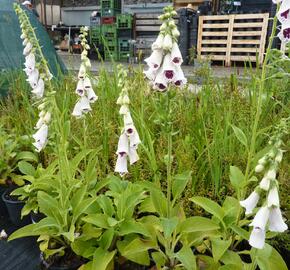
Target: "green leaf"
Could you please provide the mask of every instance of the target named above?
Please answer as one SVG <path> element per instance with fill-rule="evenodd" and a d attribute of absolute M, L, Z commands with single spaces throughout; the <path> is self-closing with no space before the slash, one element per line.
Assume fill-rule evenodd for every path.
<path fill-rule="evenodd" d="M 244 175 L 239 168 L 235 166 L 231 166 L 230 169 L 230 179 L 231 183 L 237 192 L 239 189 L 245 185 L 245 177 Z"/>
<path fill-rule="evenodd" d="M 116 254 L 116 250 L 109 252 L 105 250 L 103 250 L 100 246 L 95 252 L 94 254 L 92 266 L 92 269 L 105 270 L 106 270 L 114 258 L 115 254 Z"/>
<path fill-rule="evenodd" d="M 265 244 L 265 247 L 262 249 L 258 249 L 256 255 L 256 259 L 260 270 L 271 270 L 275 269 L 280 270 L 287 270 L 288 268 L 285 262 L 281 256 L 278 252 L 276 252 L 278 251 L 268 244 Z"/>
<path fill-rule="evenodd" d="M 148 252 L 148 250 L 154 248 L 154 245 L 152 241 L 148 241 L 138 238 L 136 238 L 131 241 L 120 241 L 116 244 L 122 256 L 136 263 L 143 265 L 150 265 L 150 260 Z"/>
<path fill-rule="evenodd" d="M 27 175 L 35 176 L 35 169 L 31 164 L 26 161 L 23 161 L 23 160 L 18 163 L 18 167 L 21 173 Z"/>
<path fill-rule="evenodd" d="M 216 263 L 217 262 L 220 260 L 220 259 L 228 249 L 229 248 L 231 244 L 231 240 L 224 240 L 216 238 L 211 240 L 212 245 L 212 249 L 213 257 Z"/>
<path fill-rule="evenodd" d="M 161 190 L 156 189 L 152 189 L 151 192 L 151 198 L 155 209 L 158 214 L 162 217 L 166 217 L 167 215 L 167 201 L 164 195 Z"/>
<path fill-rule="evenodd" d="M 38 162 L 38 157 L 35 153 L 27 151 L 21 151 L 23 152 L 19 152 L 16 157 L 17 160 L 23 160 L 33 162 Z"/>
<path fill-rule="evenodd" d="M 244 239 L 247 240 L 249 239 L 249 232 L 236 225 L 231 225 L 230 228 L 237 234 Z"/>
<path fill-rule="evenodd" d="M 103 214 L 90 214 L 87 216 L 82 218 L 83 221 L 90 223 L 98 227 L 103 228 L 109 228 L 109 225 L 107 221 L 108 217 L 107 215 Z"/>
<path fill-rule="evenodd" d="M 162 225 L 165 238 L 170 238 L 172 233 L 173 233 L 177 226 L 179 221 L 178 217 L 173 217 L 171 218 L 161 218 L 161 223 Z"/>
<path fill-rule="evenodd" d="M 218 270 L 234 270 L 232 269 L 238 270 L 242 270 L 242 268 L 238 268 L 236 265 L 232 264 L 227 264 L 229 265 L 224 265 L 219 267 Z"/>
<path fill-rule="evenodd" d="M 200 206 L 206 211 L 210 213 L 216 217 L 221 221 L 222 221 L 225 213 L 224 212 L 221 206 L 219 205 L 215 202 L 207 198 L 197 196 L 190 199 L 191 201 Z"/>
<path fill-rule="evenodd" d="M 173 200 L 176 201 L 181 195 L 187 185 L 188 182 L 191 178 L 191 171 L 187 171 L 182 174 L 175 175 L 173 178 L 172 188 Z"/>
<path fill-rule="evenodd" d="M 239 128 L 233 125 L 231 125 L 235 134 L 235 135 L 240 142 L 245 146 L 248 148 L 248 140 L 246 136 L 243 131 Z"/>
<path fill-rule="evenodd" d="M 232 269 L 238 270 L 242 270 L 243 268 L 243 263 L 240 257 L 236 252 L 229 250 L 227 250 L 221 258 L 220 261 L 224 263 L 226 265 L 235 265 L 235 268 Z"/>
<path fill-rule="evenodd" d="M 149 237 L 150 237 L 150 234 L 148 230 L 146 229 L 145 225 L 139 222 L 134 221 L 134 220 L 127 221 L 125 220 L 121 225 L 119 231 L 119 235 L 123 236 L 131 234 L 136 233 Z"/>
<path fill-rule="evenodd" d="M 109 228 L 111 229 L 106 230 L 103 234 L 99 241 L 97 242 L 99 242 L 99 246 L 101 246 L 104 250 L 108 250 L 110 247 L 114 238 L 115 232 L 113 228 Z"/>
<path fill-rule="evenodd" d="M 72 244 L 71 242 L 71 247 L 74 253 L 85 258 L 89 258 L 93 257 L 94 253 L 96 249 L 95 245 L 95 241 L 94 239 L 88 240 L 83 241 L 82 239 L 76 239 Z"/>
<path fill-rule="evenodd" d="M 157 267 L 157 269 L 160 269 L 165 265 L 166 261 L 166 260 L 162 254 L 163 253 L 157 252 L 152 252 L 151 254 L 152 258 L 154 261 Z"/>
<path fill-rule="evenodd" d="M 203 262 L 204 267 L 200 269 L 212 270 L 216 270 L 220 267 L 220 263 L 219 262 L 215 262 L 213 258 L 205 255 L 197 255 L 198 259 Z"/>
<path fill-rule="evenodd" d="M 181 223 L 179 231 L 182 233 L 185 232 L 183 233 L 199 232 L 216 230 L 220 229 L 220 226 L 213 221 L 207 218 L 203 217 L 194 216 L 194 217 L 187 218 L 186 220 Z"/>
<path fill-rule="evenodd" d="M 100 206 L 102 209 L 104 213 L 110 217 L 112 217 L 115 212 L 113 205 L 113 204 L 110 198 L 102 194 L 98 196 L 97 201 Z"/>
<path fill-rule="evenodd" d="M 186 270 L 196 270 L 196 258 L 193 253 L 193 252 L 190 247 L 183 246 L 181 250 L 180 251 L 176 253 L 176 257 L 183 265 Z"/>
<path fill-rule="evenodd" d="M 9 236 L 8 241 L 11 241 L 16 239 L 25 237 L 30 236 L 35 236 L 39 234 L 37 233 L 33 233 L 34 229 L 36 228 L 36 224 L 31 224 L 26 226 L 25 226 L 19 229 L 13 233 Z"/>

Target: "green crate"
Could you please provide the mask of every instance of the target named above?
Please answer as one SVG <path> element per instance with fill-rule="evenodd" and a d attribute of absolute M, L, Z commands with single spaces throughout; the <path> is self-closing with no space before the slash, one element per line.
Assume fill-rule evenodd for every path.
<path fill-rule="evenodd" d="M 93 43 L 93 42 L 95 43 L 99 43 L 101 39 L 101 27 L 99 26 L 94 26 L 96 27 L 91 27 L 90 30 L 90 42 Z"/>
<path fill-rule="evenodd" d="M 104 38 L 103 37 L 103 42 L 105 46 L 109 46 L 112 47 L 112 46 L 117 48 L 117 40 L 116 39 Z"/>
<path fill-rule="evenodd" d="M 121 13 L 121 10 L 119 9 L 103 8 L 105 9 L 101 9 L 101 16 L 104 17 L 109 17 L 116 16 Z"/>
<path fill-rule="evenodd" d="M 109 51 L 111 52 L 105 51 L 105 60 L 111 60 L 113 59 L 114 61 L 118 60 L 118 55 L 117 51 Z"/>
<path fill-rule="evenodd" d="M 121 10 L 122 1 L 120 0 L 101 0 L 101 11 L 104 10 L 110 10 L 108 9 L 114 10 L 118 10 L 122 11 Z M 111 16 L 113 16 L 112 14 Z M 103 17 L 103 14 L 102 15 Z"/>
<path fill-rule="evenodd" d="M 128 60 L 128 58 L 133 56 L 133 55 L 132 51 L 128 52 L 119 52 L 118 55 L 118 60 Z"/>
<path fill-rule="evenodd" d="M 102 34 L 105 39 L 117 39 L 117 29 L 116 24 L 112 24 L 108 25 L 104 24 L 106 25 L 102 25 Z"/>
<path fill-rule="evenodd" d="M 131 40 L 124 38 L 119 38 L 118 41 L 118 51 L 121 52 L 128 53 L 132 51 L 132 47 L 129 41 Z"/>
<path fill-rule="evenodd" d="M 118 14 L 116 18 L 117 24 L 117 28 L 120 29 L 132 29 L 133 17 L 131 14 Z"/>

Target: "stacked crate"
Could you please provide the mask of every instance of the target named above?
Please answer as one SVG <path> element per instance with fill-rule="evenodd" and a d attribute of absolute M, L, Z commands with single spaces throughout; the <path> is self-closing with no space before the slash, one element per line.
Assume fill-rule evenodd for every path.
<path fill-rule="evenodd" d="M 100 14 L 96 14 L 96 16 L 92 16 L 90 19 L 90 43 L 95 45 L 97 48 L 100 45 L 101 41 L 101 21 Z"/>
<path fill-rule="evenodd" d="M 121 60 L 128 60 L 128 58 L 133 56 L 133 51 L 132 40 L 133 20 L 133 16 L 130 14 L 118 14 L 117 17 L 118 40 L 118 59 Z"/>

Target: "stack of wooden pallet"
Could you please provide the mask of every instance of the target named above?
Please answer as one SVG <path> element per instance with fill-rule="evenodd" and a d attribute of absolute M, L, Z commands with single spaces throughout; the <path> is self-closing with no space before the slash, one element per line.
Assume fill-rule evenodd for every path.
<path fill-rule="evenodd" d="M 224 61 L 226 66 L 230 66 L 232 61 L 245 61 L 258 62 L 259 65 L 263 62 L 268 24 L 269 13 L 263 14 L 245 14 L 205 16 L 199 16 L 198 43 L 197 50 L 199 58 L 206 58 L 214 60 Z"/>

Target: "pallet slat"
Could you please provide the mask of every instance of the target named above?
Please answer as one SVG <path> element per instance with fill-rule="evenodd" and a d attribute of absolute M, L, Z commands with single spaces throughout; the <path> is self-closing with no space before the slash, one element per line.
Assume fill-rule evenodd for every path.
<path fill-rule="evenodd" d="M 251 61 L 255 62 L 258 60 L 259 64 L 262 64 L 264 56 L 266 37 L 269 15 L 270 14 L 266 13 L 264 14 L 246 14 L 224 15 L 220 15 L 200 16 L 199 25 L 197 52 L 199 57 L 225 61 L 226 66 L 230 65 L 232 61 Z M 225 47 L 220 47 L 215 45 L 225 45 Z"/>

